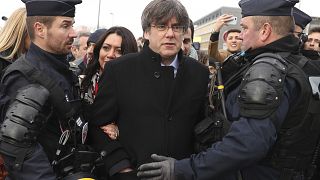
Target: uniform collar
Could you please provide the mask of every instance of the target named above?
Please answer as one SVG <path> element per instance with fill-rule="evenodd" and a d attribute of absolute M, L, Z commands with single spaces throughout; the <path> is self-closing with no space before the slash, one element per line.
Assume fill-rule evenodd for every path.
<path fill-rule="evenodd" d="M 66 60 L 66 56 L 68 55 L 61 55 L 50 53 L 46 51 L 45 51 L 33 43 L 31 43 L 30 47 L 26 55 L 26 59 L 27 59 L 33 62 L 39 63 L 40 61 L 47 64 L 51 66 L 53 66 L 54 69 L 66 71 L 67 70 L 69 70 L 69 64 Z"/>
<path fill-rule="evenodd" d="M 289 52 L 295 54 L 299 51 L 299 39 L 297 38 L 292 34 L 289 35 L 284 37 L 283 37 L 271 43 L 259 48 L 252 50 L 247 51 L 245 57 L 250 60 L 251 59 L 252 59 L 260 54 L 267 52 L 277 53 L 278 52 Z"/>

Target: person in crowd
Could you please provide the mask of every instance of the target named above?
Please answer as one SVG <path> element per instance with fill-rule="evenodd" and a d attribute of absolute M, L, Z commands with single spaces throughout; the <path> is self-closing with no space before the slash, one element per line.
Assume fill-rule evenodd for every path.
<path fill-rule="evenodd" d="M 77 26 L 75 29 L 78 35 L 82 33 L 86 33 L 84 34 L 89 33 L 90 33 L 90 28 L 89 27 L 84 25 L 79 25 L 81 26 Z"/>
<path fill-rule="evenodd" d="M 19 8 L 14 11 L 8 19 L 7 17 L 5 26 L 1 29 L 0 34 L 0 75 L 4 69 L 14 61 L 23 54 L 25 54 L 29 48 L 30 44 L 30 39 L 26 27 L 26 8 Z M 0 155 L 0 179 L 6 177 L 7 173 L 4 166 L 2 157 Z"/>
<path fill-rule="evenodd" d="M 124 55 L 113 61 L 109 61 L 105 64 L 104 71 L 99 81 L 99 89 L 92 107 L 92 115 L 88 132 L 97 150 L 106 152 L 104 162 L 111 179 L 137 179 L 136 170 L 139 165 L 151 161 L 150 156 L 153 151 L 180 159 L 187 157 L 194 152 L 193 129 L 196 123 L 204 118 L 204 107 L 206 98 L 209 75 L 208 69 L 194 59 L 184 56 L 181 48 L 183 36 L 189 25 L 189 18 L 185 7 L 177 0 L 152 0 L 145 8 L 141 17 L 142 29 L 146 40 L 142 52 Z M 112 140 L 102 131 L 101 126 L 115 122 L 119 129 L 120 135 L 116 141 Z"/>
<path fill-rule="evenodd" d="M 98 84 L 101 75 L 104 69 L 105 63 L 111 60 L 113 60 L 125 54 L 138 52 L 138 48 L 134 36 L 131 31 L 124 27 L 118 26 L 114 26 L 109 29 L 101 35 L 101 39 L 95 44 L 93 55 L 93 59 L 87 66 L 87 68 L 84 74 L 85 76 L 81 84 L 83 92 L 86 93 L 86 97 L 89 102 L 92 103 L 98 91 Z"/>
<path fill-rule="evenodd" d="M 307 42 L 308 38 L 308 36 L 302 31 L 304 31 L 306 26 L 312 21 L 312 19 L 309 15 L 295 7 L 293 9 L 293 16 L 295 21 L 295 25 L 294 34 L 300 41 L 300 46 L 299 51 L 305 56 L 312 60 L 320 60 L 320 56 L 318 52 L 312 49 L 304 49 L 305 43 Z"/>
<path fill-rule="evenodd" d="M 90 35 L 90 33 L 86 32 L 80 32 L 74 40 L 73 45 L 72 43 L 71 51 L 75 59 L 75 60 L 79 60 L 83 58 L 86 54 L 87 48 L 87 41 Z"/>
<path fill-rule="evenodd" d="M 215 71 L 214 60 L 211 58 L 209 56 L 207 52 L 208 51 L 200 50 L 199 49 L 198 54 L 199 57 L 198 62 L 199 62 L 203 64 L 208 67 L 209 71 L 211 76 L 214 75 Z"/>
<path fill-rule="evenodd" d="M 198 53 L 199 58 L 198 61 L 199 62 L 207 66 L 209 65 L 209 57 L 207 52 L 203 50 L 199 50 Z"/>
<path fill-rule="evenodd" d="M 69 62 L 70 66 L 70 68 L 72 68 L 76 75 L 84 74 L 83 73 L 84 69 L 85 71 L 85 66 L 83 65 L 81 66 L 80 64 L 82 63 L 87 51 L 87 41 L 90 35 L 90 33 L 88 32 L 79 32 L 76 38 L 75 38 L 71 48 L 71 52 L 74 59 L 73 61 Z"/>
<path fill-rule="evenodd" d="M 307 50 L 313 50 L 319 52 L 320 52 L 320 46 L 319 48 L 320 40 L 320 27 L 314 27 L 310 29 L 308 33 L 308 39 L 306 43 L 305 44 L 304 49 Z"/>
<path fill-rule="evenodd" d="M 3 93 L 9 97 L 14 104 L 6 108 L 7 112 L 3 119 L 1 119 L 0 151 L 5 161 L 6 168 L 9 172 L 8 179 L 32 180 L 56 180 L 56 175 L 51 165 L 55 156 L 60 136 L 66 128 L 63 117 L 64 116 L 58 108 L 64 104 L 55 105 L 53 100 L 62 99 L 71 100 L 76 99 L 77 94 L 74 90 L 74 78 L 73 74 L 69 69 L 69 65 L 66 60 L 66 56 L 70 51 L 71 46 L 76 34 L 73 28 L 75 9 L 75 5 L 81 3 L 81 0 L 44 0 L 40 1 L 28 0 L 21 0 L 25 3 L 27 13 L 26 24 L 31 42 L 30 47 L 26 55 L 21 57 L 9 66 L 2 78 L 2 86 L 5 87 Z M 56 89 L 61 90 L 64 94 L 60 97 L 54 97 L 49 102 L 48 98 L 49 90 L 38 84 L 32 77 L 28 76 L 21 70 L 26 68 L 25 63 L 41 72 L 41 77 L 45 76 L 57 85 Z M 13 32 L 21 31 L 20 34 L 24 32 L 24 27 Z M 16 115 L 10 117 L 10 112 Z M 11 134 L 13 128 L 16 134 Z M 57 94 L 50 90 L 50 93 Z M 0 101 L 3 102 L 2 95 Z M 20 39 L 24 36 L 20 35 Z"/>
<path fill-rule="evenodd" d="M 193 58 L 197 60 L 198 60 L 198 54 L 196 50 L 195 49 L 192 44 L 193 44 L 194 28 L 194 26 L 192 20 L 190 19 L 189 27 L 184 35 L 183 41 L 182 48 L 183 51 L 185 56 L 188 56 Z"/>
<path fill-rule="evenodd" d="M 300 47 L 300 51 L 304 56 L 308 58 L 308 60 L 306 61 L 301 61 L 304 62 L 299 64 L 303 65 L 303 70 L 308 73 L 307 74 L 309 77 L 309 81 L 313 82 L 312 81 L 313 77 L 319 78 L 320 74 L 320 58 L 319 53 L 313 50 L 304 50 L 303 47 L 308 38 L 308 36 L 303 32 L 305 28 L 312 20 L 312 19 L 309 15 L 302 11 L 297 8 L 294 7 L 293 11 L 293 15 L 295 22 L 295 26 L 294 35 L 298 38 L 299 38 L 301 44 Z M 314 167 L 316 167 L 314 175 L 312 179 L 313 180 L 315 180 L 320 179 L 320 166 L 319 161 L 315 161 Z M 315 86 L 317 90 L 319 88 Z M 317 83 L 312 82 L 315 84 Z"/>
<path fill-rule="evenodd" d="M 86 39 L 85 43 L 86 43 L 89 35 L 91 34 L 89 28 L 86 26 L 82 25 L 75 28 L 75 29 L 77 36 L 78 37 L 74 39 L 76 40 L 74 41 L 78 41 L 75 39 L 78 39 L 79 34 L 80 35 L 84 37 L 86 37 Z M 78 58 L 74 57 L 73 52 L 72 53 L 73 49 L 77 49 L 77 46 L 73 47 L 75 46 L 73 46 L 71 53 L 70 52 L 67 56 L 67 61 L 70 62 L 71 62 L 77 59 Z M 80 43 L 76 43 L 75 45 L 79 44 Z M 87 46 L 86 44 L 85 46 Z"/>
<path fill-rule="evenodd" d="M 306 42 L 304 43 L 304 47 L 302 51 L 301 51 L 303 55 L 304 55 L 309 58 L 313 60 L 320 60 L 320 40 L 320 27 L 314 27 L 310 29 L 308 35 Z"/>
<path fill-rule="evenodd" d="M 230 29 L 226 31 L 223 35 L 223 38 L 226 44 L 227 48 L 226 50 L 221 49 L 219 50 L 218 48 L 220 31 L 223 26 L 227 25 L 227 23 L 233 19 L 233 15 L 224 14 L 219 17 L 218 17 L 213 25 L 212 33 L 211 33 L 208 51 L 209 56 L 217 61 L 223 62 L 230 55 L 238 52 L 241 51 L 241 40 L 239 37 L 239 35 L 241 31 L 237 29 Z"/>
<path fill-rule="evenodd" d="M 145 41 L 144 37 L 139 37 L 137 40 L 138 51 L 140 52 L 143 48 L 144 43 Z"/>
<path fill-rule="evenodd" d="M 302 179 L 307 176 L 306 172 L 310 166 L 312 154 L 317 140 L 303 131 L 301 126 L 306 125 L 308 130 L 312 126 L 305 118 L 312 92 L 304 73 L 296 66 L 290 63 L 286 58 L 295 56 L 299 47 L 299 41 L 293 34 L 294 21 L 292 17 L 292 7 L 299 1 L 295 0 L 271 0 L 267 1 L 253 0 L 242 0 L 238 3 L 242 11 L 242 18 L 240 23 L 242 30 L 239 37 L 242 41 L 243 48 L 246 52 L 245 58 L 250 62 L 246 67 L 240 70 L 229 82 L 225 84 L 226 108 L 228 120 L 232 122 L 229 130 L 222 140 L 212 144 L 207 150 L 191 156 L 182 160 L 176 160 L 170 157 L 152 155 L 156 162 L 141 165 L 138 169 L 138 177 L 145 179 L 219 179 L 268 180 L 291 179 Z"/>
<path fill-rule="evenodd" d="M 295 25 L 294 34 L 296 37 L 301 38 L 301 35 L 305 35 L 304 34 L 303 30 L 304 31 L 306 26 L 312 21 L 312 18 L 307 14 L 299 9 L 295 7 L 293 9 L 293 16 L 295 21 Z M 305 39 L 304 41 L 306 41 Z"/>
<path fill-rule="evenodd" d="M 0 71 L 1 71 L 23 54 L 25 54 L 27 51 L 30 45 L 30 40 L 26 27 L 26 9 L 24 8 L 19 8 L 13 12 L 6 22 L 4 27 L 1 29 L 0 36 Z"/>
<path fill-rule="evenodd" d="M 96 43 L 101 37 L 103 33 L 104 34 L 106 30 L 107 29 L 97 29 L 95 32 L 91 33 L 91 34 L 88 39 L 87 42 L 87 48 L 86 55 L 84 59 L 84 61 L 83 61 L 85 66 L 90 63 L 90 62 L 93 58 L 93 54 Z"/>

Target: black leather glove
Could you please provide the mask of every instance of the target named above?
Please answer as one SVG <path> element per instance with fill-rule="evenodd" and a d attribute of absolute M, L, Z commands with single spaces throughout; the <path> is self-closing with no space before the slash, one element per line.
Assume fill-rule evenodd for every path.
<path fill-rule="evenodd" d="M 151 163 L 143 164 L 138 168 L 138 171 L 137 176 L 142 179 L 149 180 L 173 180 L 175 179 L 174 174 L 174 165 L 175 159 L 170 157 L 160 156 L 152 153 L 151 158 L 156 161 Z"/>

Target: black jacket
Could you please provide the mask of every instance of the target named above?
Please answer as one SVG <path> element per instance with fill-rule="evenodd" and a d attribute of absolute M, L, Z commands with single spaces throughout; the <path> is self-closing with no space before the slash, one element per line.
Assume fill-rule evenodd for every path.
<path fill-rule="evenodd" d="M 13 61 L 9 60 L 2 58 L 8 54 L 8 51 L 2 51 L 4 52 L 0 52 L 0 79 L 2 75 L 5 68 L 11 64 L 12 62 Z"/>
<path fill-rule="evenodd" d="M 167 71 L 167 67 L 161 66 L 161 59 L 160 55 L 154 52 L 146 45 L 142 52 L 125 55 L 113 61 L 108 62 L 105 66 L 105 70 L 99 82 L 99 91 L 92 108 L 91 128 L 89 128 L 89 135 L 95 146 L 98 150 L 107 150 L 106 164 L 108 169 L 113 166 L 118 162 L 125 159 L 129 159 L 133 169 L 142 163 L 151 162 L 150 154 L 155 153 L 173 157 L 179 159 L 187 157 L 194 152 L 193 147 L 193 131 L 195 124 L 204 117 L 204 107 L 207 90 L 209 74 L 208 69 L 193 59 L 183 56 L 181 50 L 178 55 L 179 63 L 179 67 L 175 78 L 173 78 L 173 73 Z M 111 141 L 98 127 L 112 122 L 116 122 L 120 131 L 119 141 Z"/>
<path fill-rule="evenodd" d="M 307 57 L 312 60 L 320 60 L 320 56 L 319 52 L 311 50 L 301 50 L 301 53 L 306 57 Z"/>
<path fill-rule="evenodd" d="M 57 55 L 49 53 L 43 50 L 34 44 L 31 44 L 30 48 L 25 57 L 27 61 L 57 82 L 68 97 L 70 101 L 71 100 L 75 99 L 77 93 L 76 92 L 73 85 L 77 80 L 73 74 L 69 69 L 69 64 L 66 60 L 66 57 L 63 55 Z M 61 132 L 59 122 L 60 118 L 58 112 L 53 109 L 53 113 L 49 115 L 51 111 L 52 105 L 50 102 L 45 106 L 43 111 L 48 113 L 49 118 L 45 126 L 41 131 L 40 135 L 38 136 L 38 140 L 43 147 L 48 156 L 50 161 L 52 160 L 55 153 Z M 17 90 L 31 83 L 24 75 L 17 71 L 13 71 L 2 78 L 2 82 L 4 86 L 4 93 L 12 98 L 12 99 L 16 96 Z M 20 63 L 21 59 L 22 58 L 18 58 L 14 63 Z"/>
<path fill-rule="evenodd" d="M 220 142 L 216 142 L 208 149 L 196 155 L 191 156 L 190 158 L 175 162 L 175 175 L 187 180 L 196 179 L 217 179 L 232 180 L 237 179 L 239 169 L 243 180 L 278 180 L 280 175 L 278 170 L 269 165 L 269 158 L 268 154 L 280 141 L 280 145 L 286 145 L 285 139 L 281 139 L 283 134 L 281 133 L 277 134 L 280 126 L 286 128 L 287 122 L 301 122 L 308 106 L 310 94 L 311 96 L 309 85 L 305 78 L 305 75 L 290 66 L 288 72 L 284 80 L 283 90 L 280 94 L 280 98 L 281 102 L 272 113 L 273 114 L 265 118 L 251 116 L 247 114 L 241 113 L 240 97 L 244 94 L 239 83 L 246 83 L 248 77 L 246 73 L 254 68 L 255 65 L 251 66 L 254 58 L 263 53 L 280 53 L 285 52 L 289 54 L 298 54 L 299 42 L 293 35 L 289 35 L 260 48 L 250 51 L 246 56 L 249 63 L 244 67 L 224 85 L 228 91 L 226 101 L 226 107 L 228 118 L 232 123 L 228 132 Z M 306 132 L 302 130 L 303 136 L 291 136 L 298 137 L 302 139 L 308 136 Z M 256 74 L 252 79 L 259 80 L 261 74 Z M 266 106 L 256 110 L 267 110 L 272 108 Z M 302 79 L 302 84 L 295 78 Z M 254 112 L 248 108 L 246 112 Z M 260 92 L 265 92 L 268 90 L 264 89 Z M 274 61 L 270 57 L 270 62 Z M 287 133 L 294 132 L 291 130 Z M 274 79 L 278 79 L 274 75 Z M 299 89 L 303 86 L 303 90 Z"/>

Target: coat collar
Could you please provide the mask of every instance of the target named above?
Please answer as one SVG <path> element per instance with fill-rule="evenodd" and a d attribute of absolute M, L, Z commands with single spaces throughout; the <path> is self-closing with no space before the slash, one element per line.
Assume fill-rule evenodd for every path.
<path fill-rule="evenodd" d="M 40 62 L 52 67 L 58 71 L 64 74 L 69 71 L 69 64 L 66 59 L 66 55 L 60 55 L 47 52 L 42 49 L 33 43 L 31 43 L 30 48 L 27 53 L 25 58 L 37 64 L 38 63 Z"/>
<path fill-rule="evenodd" d="M 142 52 L 144 54 L 150 57 L 161 64 L 162 59 L 161 55 L 157 53 L 150 49 L 149 45 L 149 41 L 147 40 L 144 44 L 144 46 Z M 185 57 L 183 54 L 183 52 L 181 48 L 177 55 L 178 65 L 179 69 L 182 66 L 186 58 Z"/>
<path fill-rule="evenodd" d="M 296 55 L 299 50 L 299 39 L 297 38 L 292 34 L 289 35 L 284 37 L 283 37 L 265 46 L 252 50 L 247 51 L 245 57 L 250 60 L 251 59 L 253 59 L 260 54 L 267 52 L 277 53 L 278 52 L 289 52 Z"/>

